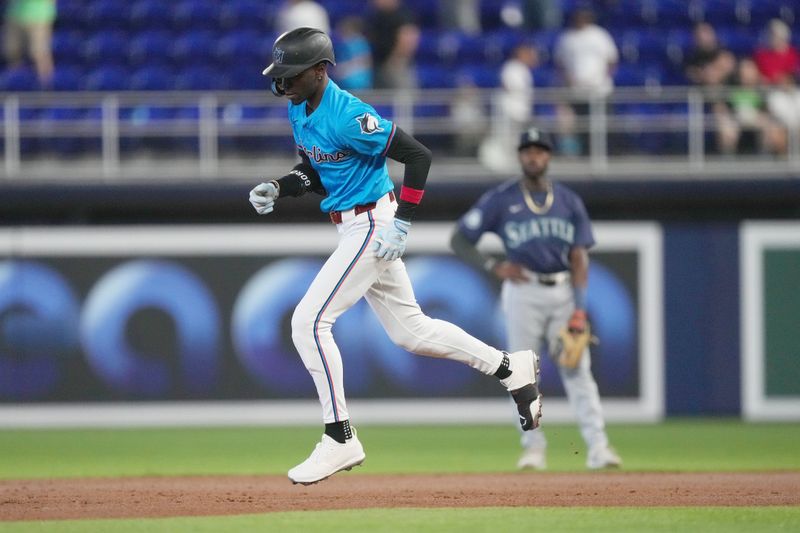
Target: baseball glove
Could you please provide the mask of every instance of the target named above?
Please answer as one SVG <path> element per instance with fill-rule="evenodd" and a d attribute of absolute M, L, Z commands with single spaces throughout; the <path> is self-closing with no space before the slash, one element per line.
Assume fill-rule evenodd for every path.
<path fill-rule="evenodd" d="M 572 369 L 577 367 L 585 350 L 589 344 L 597 344 L 598 340 L 591 333 L 591 328 L 586 318 L 585 310 L 576 310 L 573 314 L 568 323 L 560 330 L 555 351 L 557 364 L 562 367 Z"/>

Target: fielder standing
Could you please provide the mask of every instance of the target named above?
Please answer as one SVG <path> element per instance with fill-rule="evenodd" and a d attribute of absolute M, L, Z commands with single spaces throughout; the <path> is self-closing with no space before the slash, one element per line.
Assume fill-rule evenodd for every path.
<path fill-rule="evenodd" d="M 291 321 L 293 342 L 313 379 L 322 407 L 325 432 L 310 457 L 287 473 L 293 483 L 310 484 L 362 463 L 366 455 L 351 424 L 344 393 L 342 359 L 331 332 L 335 319 L 364 297 L 393 341 L 406 350 L 421 355 L 451 359 L 468 365 L 485 374 L 497 376 L 515 401 L 523 430 L 537 428 L 541 414 L 541 398 L 537 386 L 538 360 L 531 350 L 508 354 L 485 344 L 452 324 L 425 316 L 418 305 L 401 258 L 415 209 L 422 198 L 432 155 L 428 149 L 387 119 L 381 118 L 372 107 L 340 88 L 327 75 L 328 64 L 335 64 L 331 39 L 319 29 L 301 28 L 282 34 L 274 43 L 271 63 L 262 74 L 272 77 L 272 93 L 289 98 L 288 113 L 295 141 L 302 162 L 282 178 L 258 185 L 250 192 L 250 201 L 259 214 L 271 213 L 280 198 L 314 192 L 322 195 L 321 209 L 328 213 L 339 234 L 339 243 L 296 308 Z M 398 200 L 385 163 L 387 156 L 406 165 Z"/>
<path fill-rule="evenodd" d="M 520 180 L 505 183 L 488 191 L 460 220 L 451 240 L 451 246 L 458 256 L 502 280 L 502 303 L 507 325 L 508 343 L 512 350 L 534 349 L 538 352 L 545 342 L 555 359 L 569 400 L 576 413 L 581 433 L 588 449 L 586 464 L 589 469 L 621 466 L 621 460 L 609 445 L 600 403 L 598 388 L 592 374 L 588 342 L 578 348 L 572 360 L 557 357 L 562 351 L 561 344 L 590 339 L 586 311 L 586 291 L 589 265 L 588 250 L 594 243 L 590 220 L 582 201 L 573 191 L 560 184 L 555 184 L 546 177 L 553 144 L 547 134 L 532 127 L 520 136 L 518 155 L 524 177 Z M 517 467 L 546 469 L 546 439 L 541 429 L 523 434 L 521 440 L 524 450 Z M 507 258 L 500 261 L 479 252 L 475 245 L 485 231 L 495 233 L 502 239 Z"/>

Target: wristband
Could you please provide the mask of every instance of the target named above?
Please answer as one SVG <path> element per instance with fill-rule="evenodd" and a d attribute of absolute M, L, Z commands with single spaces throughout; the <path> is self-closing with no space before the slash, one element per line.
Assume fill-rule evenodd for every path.
<path fill-rule="evenodd" d="M 575 308 L 577 309 L 586 310 L 586 287 L 573 286 L 573 296 Z"/>

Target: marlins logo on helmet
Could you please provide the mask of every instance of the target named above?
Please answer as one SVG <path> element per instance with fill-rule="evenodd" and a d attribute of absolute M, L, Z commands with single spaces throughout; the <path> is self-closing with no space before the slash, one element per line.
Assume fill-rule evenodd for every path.
<path fill-rule="evenodd" d="M 378 132 L 382 132 L 383 130 L 378 121 L 375 117 L 366 112 L 360 116 L 355 119 L 360 125 L 362 133 L 367 134 L 372 134 Z"/>

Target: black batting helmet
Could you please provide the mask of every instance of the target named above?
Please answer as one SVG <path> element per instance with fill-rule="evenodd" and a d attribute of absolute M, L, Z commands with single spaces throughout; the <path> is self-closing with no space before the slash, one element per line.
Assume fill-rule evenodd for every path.
<path fill-rule="evenodd" d="M 319 63 L 325 61 L 335 65 L 335 59 L 332 42 L 329 36 L 321 30 L 307 27 L 302 27 L 284 33 L 277 38 L 272 49 L 272 63 L 263 70 L 262 74 L 277 79 L 290 78 Z"/>

